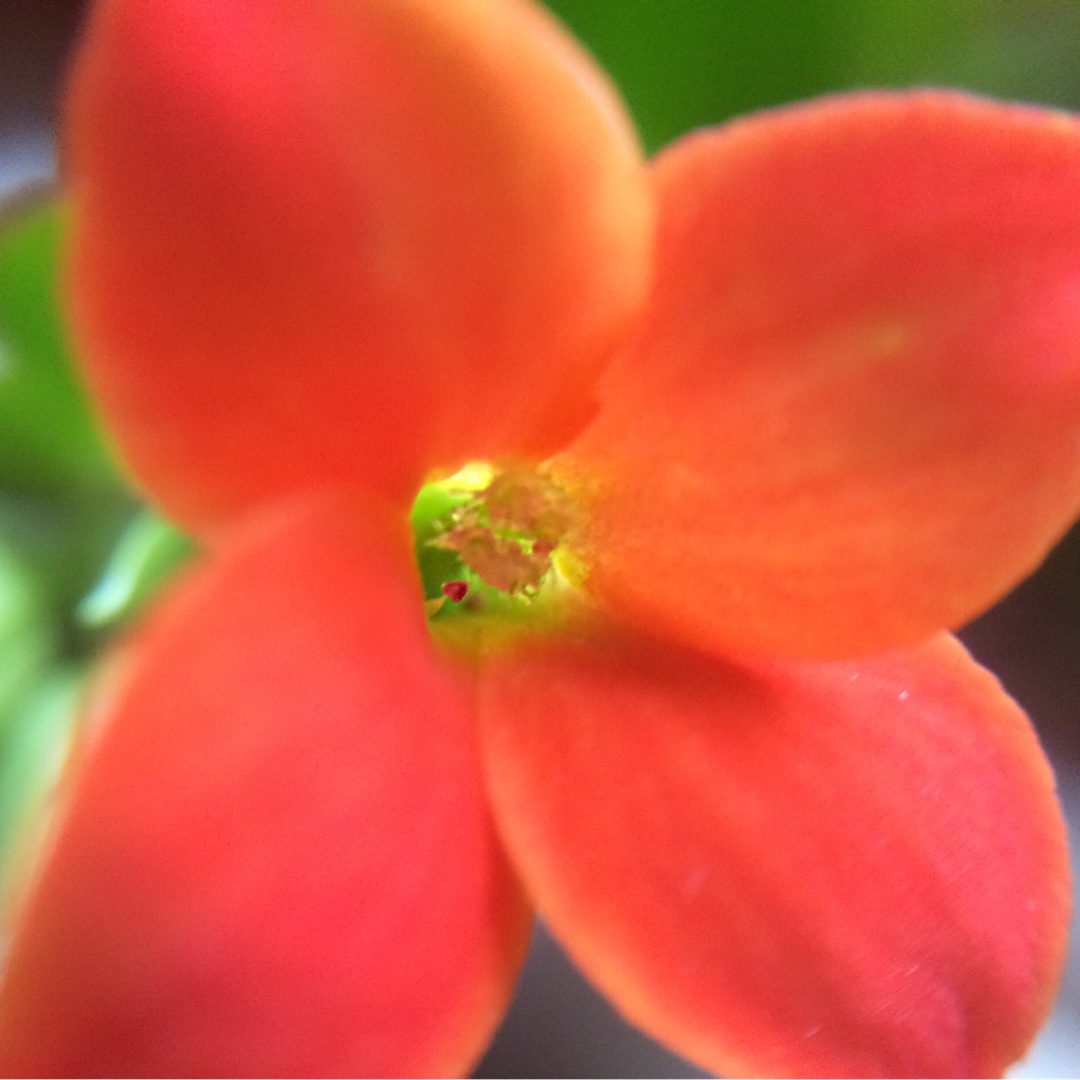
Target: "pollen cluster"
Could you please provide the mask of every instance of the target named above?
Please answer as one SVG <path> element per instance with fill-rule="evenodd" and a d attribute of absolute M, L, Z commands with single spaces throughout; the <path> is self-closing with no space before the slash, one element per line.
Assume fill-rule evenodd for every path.
<path fill-rule="evenodd" d="M 496 465 L 472 464 L 449 478 L 427 485 L 418 496 L 412 515 L 416 548 L 429 617 L 454 610 L 494 610 L 535 600 L 554 569 L 553 559 L 570 527 L 574 506 L 565 492 L 538 468 L 517 463 Z"/>
<path fill-rule="evenodd" d="M 455 552 L 462 564 L 478 576 L 482 582 L 505 594 L 530 596 L 537 592 L 552 567 L 552 554 L 558 546 L 570 522 L 570 503 L 558 486 L 526 466 L 511 465 L 500 468 L 488 485 L 453 510 L 446 521 L 438 523 L 428 546 Z"/>

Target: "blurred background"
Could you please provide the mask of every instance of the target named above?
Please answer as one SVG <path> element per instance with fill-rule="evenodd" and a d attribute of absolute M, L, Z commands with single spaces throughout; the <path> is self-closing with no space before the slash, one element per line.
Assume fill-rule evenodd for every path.
<path fill-rule="evenodd" d="M 551 0 L 550 5 L 588 45 L 619 84 L 651 152 L 687 130 L 759 108 L 830 92 L 870 86 L 947 85 L 998 96 L 1080 110 L 1080 4 L 1075 0 Z M 25 313 L 47 295 L 56 226 L 45 218 L 0 244 L 0 858 L 14 821 L 28 797 L 26 776 L 49 775 L 81 668 L 94 649 L 102 620 L 77 609 L 112 560 L 111 588 L 123 590 L 123 557 L 117 570 L 116 544 L 127 529 L 127 552 L 161 548 L 161 538 L 136 525 L 137 506 L 114 477 L 67 374 L 61 329 L 46 317 L 28 320 Z M 1052 554 L 1041 571 L 962 633 L 970 650 L 996 673 L 1033 718 L 1055 767 L 1074 838 L 1080 834 L 1080 530 L 1074 530 Z M 541 929 L 512 1009 L 478 1076 L 696 1076 L 702 1074 L 628 1027 L 591 991 Z M 83 6 L 75 0 L 0 0 L 0 195 L 47 181 L 55 165 L 58 87 Z M 1057 1010 L 1034 1049 L 1013 1076 L 1080 1076 L 1080 954 L 1075 946 Z M 41 359 L 39 375 L 27 379 L 9 360 L 13 350 L 30 350 Z"/>

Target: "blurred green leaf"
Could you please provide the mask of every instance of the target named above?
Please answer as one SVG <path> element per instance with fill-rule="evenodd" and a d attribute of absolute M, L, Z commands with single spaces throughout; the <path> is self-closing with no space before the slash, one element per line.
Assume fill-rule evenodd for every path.
<path fill-rule="evenodd" d="M 135 511 L 133 497 L 121 490 L 75 489 L 62 495 L 22 494 L 0 491 L 0 542 L 17 557 L 30 576 L 54 632 L 56 658 L 79 661 L 91 656 L 101 646 L 103 635 L 77 620 L 76 609 L 101 577 L 102 571 Z"/>
<path fill-rule="evenodd" d="M 134 518 L 121 537 L 110 557 L 104 573 L 94 588 L 78 606 L 77 616 L 85 625 L 96 628 L 113 627 L 134 618 L 181 566 L 190 561 L 198 549 L 193 540 L 147 509 Z"/>
<path fill-rule="evenodd" d="M 47 822 L 47 813 L 76 729 L 83 684 L 81 672 L 73 670 L 56 670 L 37 682 L 23 697 L 18 706 L 0 717 L 0 897 L 8 898 L 17 887 L 38 848 L 42 830 Z"/>
<path fill-rule="evenodd" d="M 692 127 L 719 122 L 739 113 L 816 93 L 825 81 L 830 52 L 831 27 L 827 5 L 816 2 L 789 3 L 778 0 L 637 0 L 550 0 L 550 5 L 595 53 L 620 87 L 637 122 L 647 149 L 654 151 Z"/>
<path fill-rule="evenodd" d="M 695 126 L 718 123 L 738 114 L 832 92 L 879 86 L 946 85 L 998 96 L 1072 107 L 1080 107 L 1080 3 L 1071 0 L 677 0 L 548 0 L 550 6 L 595 54 L 620 87 L 637 122 L 648 151 L 653 152 Z"/>
<path fill-rule="evenodd" d="M 115 483 L 107 451 L 96 432 L 81 391 L 72 373 L 55 288 L 63 216 L 58 202 L 51 201 L 30 209 L 0 215 L 0 487 L 18 490 L 60 490 L 82 485 L 100 486 Z"/>
<path fill-rule="evenodd" d="M 24 564 L 5 547 L 0 546 L 0 725 L 30 684 L 38 677 L 51 657 L 53 642 L 35 581 Z"/>

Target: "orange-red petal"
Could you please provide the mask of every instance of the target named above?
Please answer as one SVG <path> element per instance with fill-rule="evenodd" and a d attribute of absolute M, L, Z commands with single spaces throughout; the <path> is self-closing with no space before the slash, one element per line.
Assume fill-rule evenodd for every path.
<path fill-rule="evenodd" d="M 471 685 L 434 655 L 403 537 L 352 509 L 298 518 L 237 543 L 170 600 L 138 642 L 134 667 L 118 687 L 80 770 L 58 836 L 21 918 L 0 991 L 0 1067 L 6 1075 L 443 1075 L 467 1070 L 482 1050 L 508 999 L 528 933 L 529 914 L 494 836 L 482 788 Z"/>
<path fill-rule="evenodd" d="M 997 1075 L 1022 1053 L 1049 1009 L 1063 961 L 1070 902 L 1066 840 L 1050 770 L 1023 713 L 953 639 L 942 636 L 917 650 L 855 663 L 767 663 L 739 666 L 613 629 L 584 629 L 574 637 L 533 641 L 485 659 L 481 703 L 489 781 L 507 846 L 539 910 L 585 971 L 631 1021 L 711 1070 L 738 1075 Z"/>
<path fill-rule="evenodd" d="M 579 547 L 592 591 L 624 616 L 721 650 L 834 657 L 898 647 L 970 619 L 1032 569 L 1080 508 L 1080 122 L 1063 114 L 942 92 L 841 97 L 755 117 L 680 141 L 655 162 L 660 214 L 655 293 L 640 332 L 605 376 L 603 412 L 559 467 L 586 504 Z"/>
<path fill-rule="evenodd" d="M 650 248 L 651 190 L 633 129 L 610 82 L 567 33 L 529 0 L 329 0 L 178 0 L 159 7 L 135 0 L 96 3 L 71 84 L 67 112 L 67 173 L 73 205 L 73 243 L 68 277 L 79 356 L 112 432 L 136 476 L 158 503 L 188 526 L 201 527 L 284 491 L 344 481 L 409 501 L 429 470 L 474 458 L 547 456 L 592 417 L 594 379 L 642 298 Z"/>

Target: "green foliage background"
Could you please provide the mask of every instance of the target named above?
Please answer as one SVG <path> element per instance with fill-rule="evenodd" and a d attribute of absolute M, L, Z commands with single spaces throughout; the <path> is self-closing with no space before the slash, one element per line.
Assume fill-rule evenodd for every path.
<path fill-rule="evenodd" d="M 949 85 L 996 96 L 1069 107 L 1080 106 L 1080 6 L 1073 0 L 550 0 L 549 5 L 594 52 L 621 88 L 651 152 L 693 127 L 722 121 L 740 113 L 827 93 L 876 86 Z"/>

